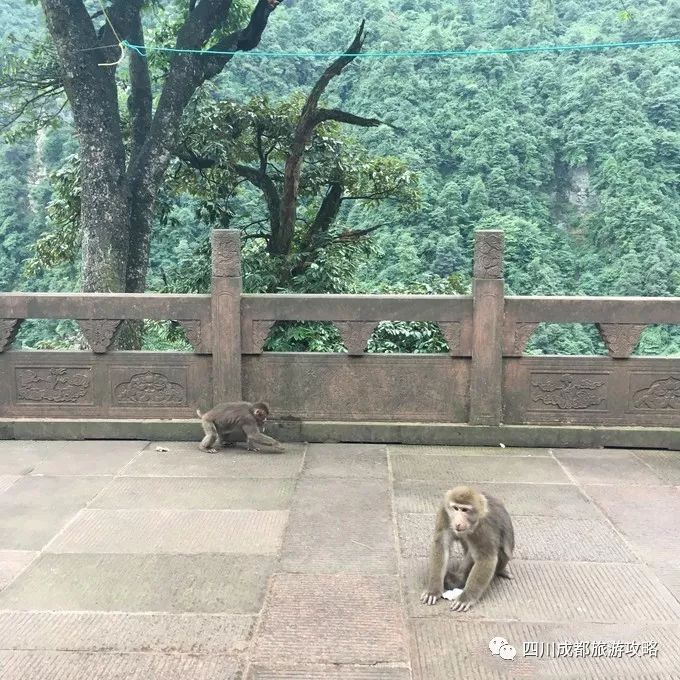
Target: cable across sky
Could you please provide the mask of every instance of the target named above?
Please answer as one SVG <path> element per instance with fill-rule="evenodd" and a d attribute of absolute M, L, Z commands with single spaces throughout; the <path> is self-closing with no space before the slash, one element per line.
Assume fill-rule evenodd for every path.
<path fill-rule="evenodd" d="M 124 40 L 120 43 L 121 47 L 133 50 L 145 58 L 151 52 L 157 52 L 181 54 L 192 54 L 202 56 L 237 56 L 249 58 L 286 59 L 322 59 L 349 56 L 359 59 L 414 58 L 451 58 L 548 52 L 591 51 L 624 48 L 636 48 L 680 45 L 680 38 L 661 39 L 640 41 L 563 45 L 542 45 L 489 49 L 467 50 L 405 51 L 369 51 L 352 54 L 341 52 L 332 52 L 296 51 L 292 52 L 276 51 L 223 51 L 207 49 L 189 49 L 155 46 L 136 45 Z"/>

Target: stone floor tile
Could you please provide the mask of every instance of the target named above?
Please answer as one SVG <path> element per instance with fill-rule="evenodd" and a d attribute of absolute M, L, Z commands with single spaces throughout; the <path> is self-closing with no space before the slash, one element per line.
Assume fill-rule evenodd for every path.
<path fill-rule="evenodd" d="M 93 508 L 112 509 L 177 509 L 182 510 L 205 509 L 234 509 L 277 510 L 289 508 L 294 487 L 294 479 L 238 479 L 187 477 L 118 477 L 89 505 Z"/>
<path fill-rule="evenodd" d="M 17 650 L 90 651 L 212 654 L 239 654 L 245 650 L 254 626 L 255 617 L 246 615 L 158 614 L 114 612 L 0 611 L 0 648 Z"/>
<path fill-rule="evenodd" d="M 495 578 L 483 599 L 466 614 L 451 613 L 448 602 L 441 600 L 434 606 L 423 606 L 418 599 L 426 584 L 427 562 L 425 558 L 409 559 L 404 562 L 407 603 L 410 616 L 419 618 L 438 617 L 452 617 L 466 620 L 483 619 L 555 622 L 579 621 L 605 623 L 627 623 L 631 621 L 642 621 L 677 624 L 680 619 L 680 604 L 644 565 L 624 563 L 529 562 L 517 560 L 510 563 L 510 570 L 515 578 L 511 580 Z"/>
<path fill-rule="evenodd" d="M 398 480 L 425 480 L 429 481 L 444 480 L 451 486 L 458 484 L 478 484 L 484 482 L 542 483 L 569 483 L 569 480 L 555 459 L 542 457 L 474 456 L 453 456 L 449 455 L 419 456 L 400 454 L 391 455 L 394 477 Z"/>
<path fill-rule="evenodd" d="M 0 551 L 0 591 L 4 588 L 25 569 L 39 553 L 30 551 L 3 551 Z"/>
<path fill-rule="evenodd" d="M 122 472 L 126 476 L 235 478 L 294 478 L 298 476 L 302 464 L 304 449 L 302 445 L 286 444 L 286 452 L 282 454 L 250 452 L 236 448 L 223 449 L 214 454 L 200 451 L 197 443 L 187 443 L 167 442 L 160 445 L 169 452 L 159 452 L 155 450 L 156 444 L 152 444 L 130 465 Z"/>
<path fill-rule="evenodd" d="M 555 455 L 561 463 L 579 484 L 597 484 L 618 485 L 618 484 L 659 486 L 663 483 L 661 478 L 631 453 L 627 451 L 596 450 L 560 452 L 556 451 Z"/>
<path fill-rule="evenodd" d="M 385 576 L 374 577 L 359 575 L 289 575 L 274 575 L 260 629 L 253 650 L 253 661 L 257 664 L 266 664 L 275 658 L 278 664 L 370 664 L 407 662 L 406 634 L 399 604 L 400 599 L 396 580 Z"/>
<path fill-rule="evenodd" d="M 108 476 L 116 474 L 141 452 L 147 446 L 148 442 L 133 441 L 76 441 L 64 443 L 44 460 L 36 464 L 31 473 L 45 475 L 80 475 L 84 476 L 103 475 Z"/>
<path fill-rule="evenodd" d="M 368 478 L 387 479 L 388 473 L 386 446 L 363 444 L 311 444 L 308 449 L 305 457 L 303 476 L 310 477 L 332 477 L 364 479 Z"/>
<path fill-rule="evenodd" d="M 83 510 L 63 533 L 47 546 L 47 552 L 66 553 L 144 553 L 178 553 L 182 554 L 213 553 L 273 554 L 278 551 L 288 515 L 287 511 L 217 510 L 93 510 Z"/>
<path fill-rule="evenodd" d="M 283 544 L 281 566 L 284 571 L 320 573 L 354 572 L 359 573 L 396 573 L 396 553 L 388 484 L 380 480 L 306 479 L 298 484 Z"/>
<path fill-rule="evenodd" d="M 664 451 L 644 450 L 642 451 L 634 451 L 634 455 L 652 469 L 656 475 L 660 477 L 665 483 L 675 485 L 680 485 L 680 451 Z"/>
<path fill-rule="evenodd" d="M 225 656 L 88 653 L 41 651 L 0 651 L 0 680 L 180 680 L 237 680 L 240 674 L 237 662 Z"/>
<path fill-rule="evenodd" d="M 20 479 L 0 497 L 0 549 L 27 550 L 40 550 L 67 524 L 69 520 L 109 483 L 110 478 L 102 477 L 51 477 L 25 476 Z"/>
<path fill-rule="evenodd" d="M 487 493 L 503 501 L 511 515 L 551 516 L 580 518 L 598 512 L 596 507 L 576 486 L 569 484 L 541 484 L 485 483 L 477 486 L 481 492 Z M 400 513 L 431 513 L 433 518 L 446 492 L 454 484 L 443 480 L 434 482 L 416 481 L 396 482 L 394 486 L 395 510 Z"/>
<path fill-rule="evenodd" d="M 76 610 L 148 612 L 257 613 L 260 609 L 267 580 L 273 569 L 274 558 L 264 556 L 224 555 L 94 555 L 76 554 L 68 555 L 44 554 L 0 594 L 0 609 L 33 610 Z"/>

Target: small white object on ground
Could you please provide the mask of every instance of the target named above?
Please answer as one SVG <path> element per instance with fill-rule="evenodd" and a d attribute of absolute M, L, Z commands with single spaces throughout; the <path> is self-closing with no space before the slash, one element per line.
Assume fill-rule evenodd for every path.
<path fill-rule="evenodd" d="M 453 601 L 454 600 L 458 598 L 458 596 L 464 591 L 461 589 L 451 589 L 453 590 L 449 590 L 442 593 L 442 597 L 445 599 Z"/>
<path fill-rule="evenodd" d="M 155 450 L 158 452 L 169 452 L 169 449 L 165 447 L 159 446 L 157 446 Z"/>
<path fill-rule="evenodd" d="M 499 443 L 499 446 L 502 448 L 506 448 L 505 444 L 503 443 Z"/>

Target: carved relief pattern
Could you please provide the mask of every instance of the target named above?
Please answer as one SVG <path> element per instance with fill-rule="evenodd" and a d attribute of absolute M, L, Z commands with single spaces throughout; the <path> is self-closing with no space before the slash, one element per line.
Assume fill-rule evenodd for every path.
<path fill-rule="evenodd" d="M 578 410 L 600 405 L 606 399 L 602 389 L 606 383 L 601 380 L 592 380 L 582 376 L 574 376 L 567 374 L 553 377 L 546 377 L 540 380 L 532 381 L 532 402 L 541 402 L 547 406 L 552 406 L 562 410 Z"/>
<path fill-rule="evenodd" d="M 625 358 L 630 356 L 638 343 L 642 332 L 646 326 L 645 324 L 620 324 L 598 323 L 597 326 L 601 336 L 609 352 L 610 357 Z"/>
<path fill-rule="evenodd" d="M 15 338 L 21 324 L 23 320 L 21 319 L 2 318 L 0 321 L 0 352 L 2 352 L 11 345 Z"/>
<path fill-rule="evenodd" d="M 449 349 L 449 354 L 456 355 L 460 353 L 461 349 L 461 326 L 460 322 L 439 322 L 439 326 L 446 341 Z"/>
<path fill-rule="evenodd" d="M 680 379 L 672 376 L 668 378 L 656 380 L 648 387 L 635 392 L 633 398 L 633 405 L 635 409 L 658 410 L 680 410 Z"/>
<path fill-rule="evenodd" d="M 17 369 L 16 376 L 17 401 L 65 403 L 82 403 L 90 388 L 91 382 L 90 369 L 53 367 L 51 368 Z"/>
<path fill-rule="evenodd" d="M 500 233 L 488 232 L 478 232 L 476 236 L 476 243 L 474 261 L 474 276 L 477 278 L 496 279 L 503 278 L 503 235 Z"/>
<path fill-rule="evenodd" d="M 119 404 L 148 405 L 152 406 L 163 405 L 176 405 L 185 403 L 185 390 L 182 385 L 170 381 L 164 374 L 148 371 L 131 376 L 129 381 L 118 384 L 114 389 L 114 400 Z"/>
<path fill-rule="evenodd" d="M 269 333 L 275 322 L 274 320 L 257 320 L 253 322 L 252 331 L 252 349 L 253 353 L 260 354 L 262 353 L 264 345 L 268 337 Z"/>
<path fill-rule="evenodd" d="M 116 332 L 121 324 L 121 320 L 99 319 L 91 319 L 89 320 L 78 320 L 78 323 L 91 349 L 95 353 L 106 353 L 111 346 Z"/>
<path fill-rule="evenodd" d="M 241 262 L 240 243 L 238 235 L 224 234 L 217 230 L 213 232 L 212 243 L 212 275 L 218 277 L 236 277 L 241 275 Z"/>
<path fill-rule="evenodd" d="M 201 324 L 200 320 L 179 320 L 179 322 L 185 330 L 186 336 L 188 341 L 195 351 L 199 348 L 201 341 Z"/>
<path fill-rule="evenodd" d="M 519 356 L 523 354 L 529 339 L 538 325 L 538 322 L 517 322 L 514 327 L 513 348 L 515 354 Z"/>
<path fill-rule="evenodd" d="M 366 322 L 344 321 L 334 323 L 338 329 L 347 348 L 350 355 L 359 355 L 364 353 L 369 339 L 376 325 L 374 322 Z"/>

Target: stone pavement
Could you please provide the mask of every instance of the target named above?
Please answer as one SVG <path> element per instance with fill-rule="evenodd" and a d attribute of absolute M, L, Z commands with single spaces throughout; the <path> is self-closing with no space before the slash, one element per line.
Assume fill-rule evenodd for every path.
<path fill-rule="evenodd" d="M 490 449 L 361 445 L 289 445 L 285 455 L 260 455 L 230 448 L 214 456 L 197 451 L 195 444 L 164 443 L 167 453 L 146 442 L 0 442 L 0 680 L 324 680 L 426 680 L 527 678 L 680 679 L 680 453 L 614 450 Z M 459 482 L 474 483 L 505 500 L 515 522 L 517 542 L 513 581 L 497 580 L 482 603 L 466 614 L 452 613 L 444 601 L 430 608 L 418 604 L 436 504 L 445 489 Z M 491 655 L 487 643 L 500 635 L 518 650 L 514 661 Z"/>

